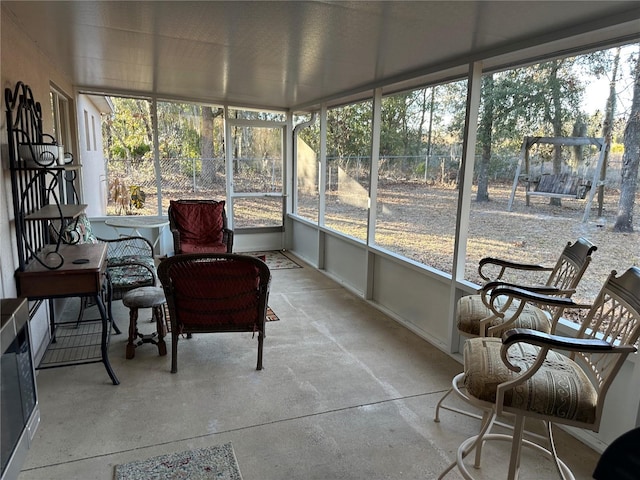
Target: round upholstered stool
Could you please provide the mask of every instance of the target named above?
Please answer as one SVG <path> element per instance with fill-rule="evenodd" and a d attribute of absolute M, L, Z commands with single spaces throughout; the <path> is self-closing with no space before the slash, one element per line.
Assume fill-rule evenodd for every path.
<path fill-rule="evenodd" d="M 163 289 L 158 287 L 152 287 L 148 286 L 134 289 L 126 293 L 123 298 L 123 304 L 130 309 L 130 315 L 129 336 L 126 348 L 126 359 L 134 359 L 136 347 L 145 343 L 151 343 L 158 346 L 159 355 L 166 355 L 167 352 L 164 337 L 166 333 L 163 321 L 163 311 L 162 307 L 166 300 Z M 152 308 L 152 322 L 155 318 L 157 331 L 152 334 L 146 335 L 140 334 L 137 327 L 138 311 L 139 308 Z"/>

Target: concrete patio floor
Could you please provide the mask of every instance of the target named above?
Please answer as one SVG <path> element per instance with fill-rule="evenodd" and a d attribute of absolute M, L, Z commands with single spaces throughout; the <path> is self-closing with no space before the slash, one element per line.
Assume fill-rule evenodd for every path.
<path fill-rule="evenodd" d="M 178 343 L 178 373 L 170 374 L 170 336 L 168 356 L 159 358 L 156 346 L 147 343 L 136 349 L 135 359 L 125 360 L 125 351 L 128 310 L 119 302 L 114 302 L 114 314 L 123 334 L 111 336 L 110 361 L 121 385 L 113 386 L 102 364 L 85 365 L 38 371 L 37 382 L 42 420 L 18 480 L 112 479 L 115 465 L 158 455 L 231 442 L 244 480 L 327 479 L 434 479 L 454 459 L 458 444 L 478 431 L 479 421 L 453 412 L 442 412 L 442 423 L 433 422 L 434 407 L 461 368 L 460 364 L 311 267 L 274 270 L 269 303 L 281 320 L 267 323 L 263 371 L 256 371 L 257 340 L 247 333 L 203 334 Z M 579 479 L 589 479 L 600 455 L 563 431 L 556 430 L 559 454 Z M 483 469 L 476 471 L 481 479 L 507 478 L 508 445 L 502 442 L 485 447 Z M 525 449 L 522 460 L 521 480 L 558 479 L 551 461 Z M 140 311 L 140 328 L 154 330 L 149 311 Z M 462 478 L 455 471 L 445 478 Z"/>

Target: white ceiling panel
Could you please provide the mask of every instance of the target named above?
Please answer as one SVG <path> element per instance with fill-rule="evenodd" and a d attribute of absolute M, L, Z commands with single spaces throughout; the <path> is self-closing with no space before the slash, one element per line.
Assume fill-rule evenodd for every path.
<path fill-rule="evenodd" d="M 63 71 L 69 72 L 75 85 L 85 90 L 116 91 L 269 108 L 291 108 L 316 105 L 322 99 L 358 94 L 363 89 L 398 81 L 396 88 L 416 83 L 413 77 L 427 78 L 440 68 L 453 67 L 464 72 L 466 62 L 481 58 L 489 68 L 531 57 L 573 49 L 592 42 L 610 43 L 640 38 L 640 4 L 636 1 L 387 1 L 326 2 L 312 1 L 239 1 L 193 2 L 171 1 L 2 1 L 2 13 L 16 22 Z"/>

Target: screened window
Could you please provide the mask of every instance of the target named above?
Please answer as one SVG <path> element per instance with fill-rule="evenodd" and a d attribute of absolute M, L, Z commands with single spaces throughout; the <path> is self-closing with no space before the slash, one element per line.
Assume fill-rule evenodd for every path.
<path fill-rule="evenodd" d="M 563 58 L 484 76 L 482 84 L 482 96 L 467 247 L 465 278 L 476 283 L 482 283 L 477 271 L 479 258 L 490 255 L 520 262 L 553 265 L 564 246 L 582 236 L 599 247 L 573 298 L 590 303 L 613 268 L 620 272 L 640 263 L 640 242 L 638 217 L 634 218 L 635 232 L 626 234 L 613 232 L 621 191 L 624 128 L 629 114 L 632 74 L 630 56 L 638 52 L 636 45 L 575 57 Z M 602 165 L 598 166 L 599 150 L 592 146 L 559 146 L 535 144 L 527 151 L 527 158 L 521 155 L 523 141 L 526 136 L 555 137 L 611 137 L 610 151 Z M 529 274 L 522 274 L 510 280 L 521 283 L 536 280 Z M 635 205 L 640 204 L 640 192 L 636 191 Z M 527 189 L 541 193 L 527 197 Z M 561 197 L 547 192 L 568 194 Z M 591 193 L 594 200 L 588 209 Z"/>
<path fill-rule="evenodd" d="M 102 127 L 105 156 L 105 166 L 108 197 L 107 208 L 107 215 L 157 215 L 157 198 L 156 173 L 153 155 L 153 133 L 151 117 L 151 101 L 147 99 L 119 97 L 110 97 L 114 110 L 111 115 L 103 119 Z"/>
<path fill-rule="evenodd" d="M 326 171 L 327 181 L 325 190 L 326 210 L 324 222 L 326 226 L 345 234 L 366 241 L 369 201 L 369 190 L 371 166 L 371 151 L 372 101 L 358 103 L 328 110 L 327 153 Z"/>
<path fill-rule="evenodd" d="M 248 125 L 233 125 L 231 129 L 233 143 L 232 147 L 233 223 L 234 228 L 248 227 L 283 226 L 283 186 L 284 126 Z"/>
<path fill-rule="evenodd" d="M 296 155 L 294 168 L 294 172 L 296 184 L 296 200 L 294 204 L 294 213 L 315 223 L 319 222 L 319 209 L 320 153 L 319 149 L 320 141 L 319 121 L 317 119 L 313 123 L 300 130 L 299 134 L 294 139 L 296 142 Z"/>
<path fill-rule="evenodd" d="M 158 137 L 163 213 L 166 213 L 170 200 L 187 199 L 203 199 L 226 200 L 226 176 L 224 146 L 224 111 L 221 107 L 189 103 L 157 102 L 158 120 Z"/>
<path fill-rule="evenodd" d="M 456 215 L 458 201 L 457 180 L 461 158 L 462 126 L 466 80 L 402 93 L 383 98 L 381 112 L 380 154 L 375 237 L 375 244 L 398 254 L 448 273 L 452 271 Z"/>

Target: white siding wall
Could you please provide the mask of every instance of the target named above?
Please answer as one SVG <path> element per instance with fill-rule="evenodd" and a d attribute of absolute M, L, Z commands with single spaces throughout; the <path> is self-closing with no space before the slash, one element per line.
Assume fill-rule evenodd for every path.
<path fill-rule="evenodd" d="M 17 293 L 14 273 L 18 266 L 17 252 L 15 238 L 15 227 L 7 142 L 6 107 L 4 100 L 4 92 L 6 88 L 14 89 L 17 82 L 21 81 L 31 87 L 35 100 L 41 103 L 43 118 L 43 128 L 45 133 L 53 133 L 53 118 L 51 109 L 50 94 L 51 84 L 55 84 L 57 89 L 72 97 L 73 89 L 69 79 L 60 72 L 12 20 L 12 16 L 4 11 L 4 6 L 0 6 L 3 10 L 1 17 L 1 25 L 0 56 L 3 60 L 0 75 L 2 87 L 2 114 L 0 118 L 0 149 L 2 160 L 2 169 L 0 169 L 0 246 L 0 297 L 7 298 L 16 297 Z M 42 347 L 48 340 L 48 302 L 44 302 L 31 320 L 32 338 L 32 351 L 36 354 L 42 351 Z M 77 145 L 68 145 L 67 150 L 77 153 Z M 71 120 L 75 125 L 75 114 L 71 111 Z M 62 302 L 56 302 L 57 307 Z M 73 139 L 77 137 L 72 133 Z"/>
<path fill-rule="evenodd" d="M 83 203 L 88 205 L 86 212 L 88 217 L 100 217 L 106 215 L 108 187 L 106 183 L 105 161 L 103 153 L 103 142 L 101 128 L 101 113 L 88 95 L 79 95 L 77 101 L 77 115 L 79 123 L 78 128 L 80 155 L 82 166 Z"/>

